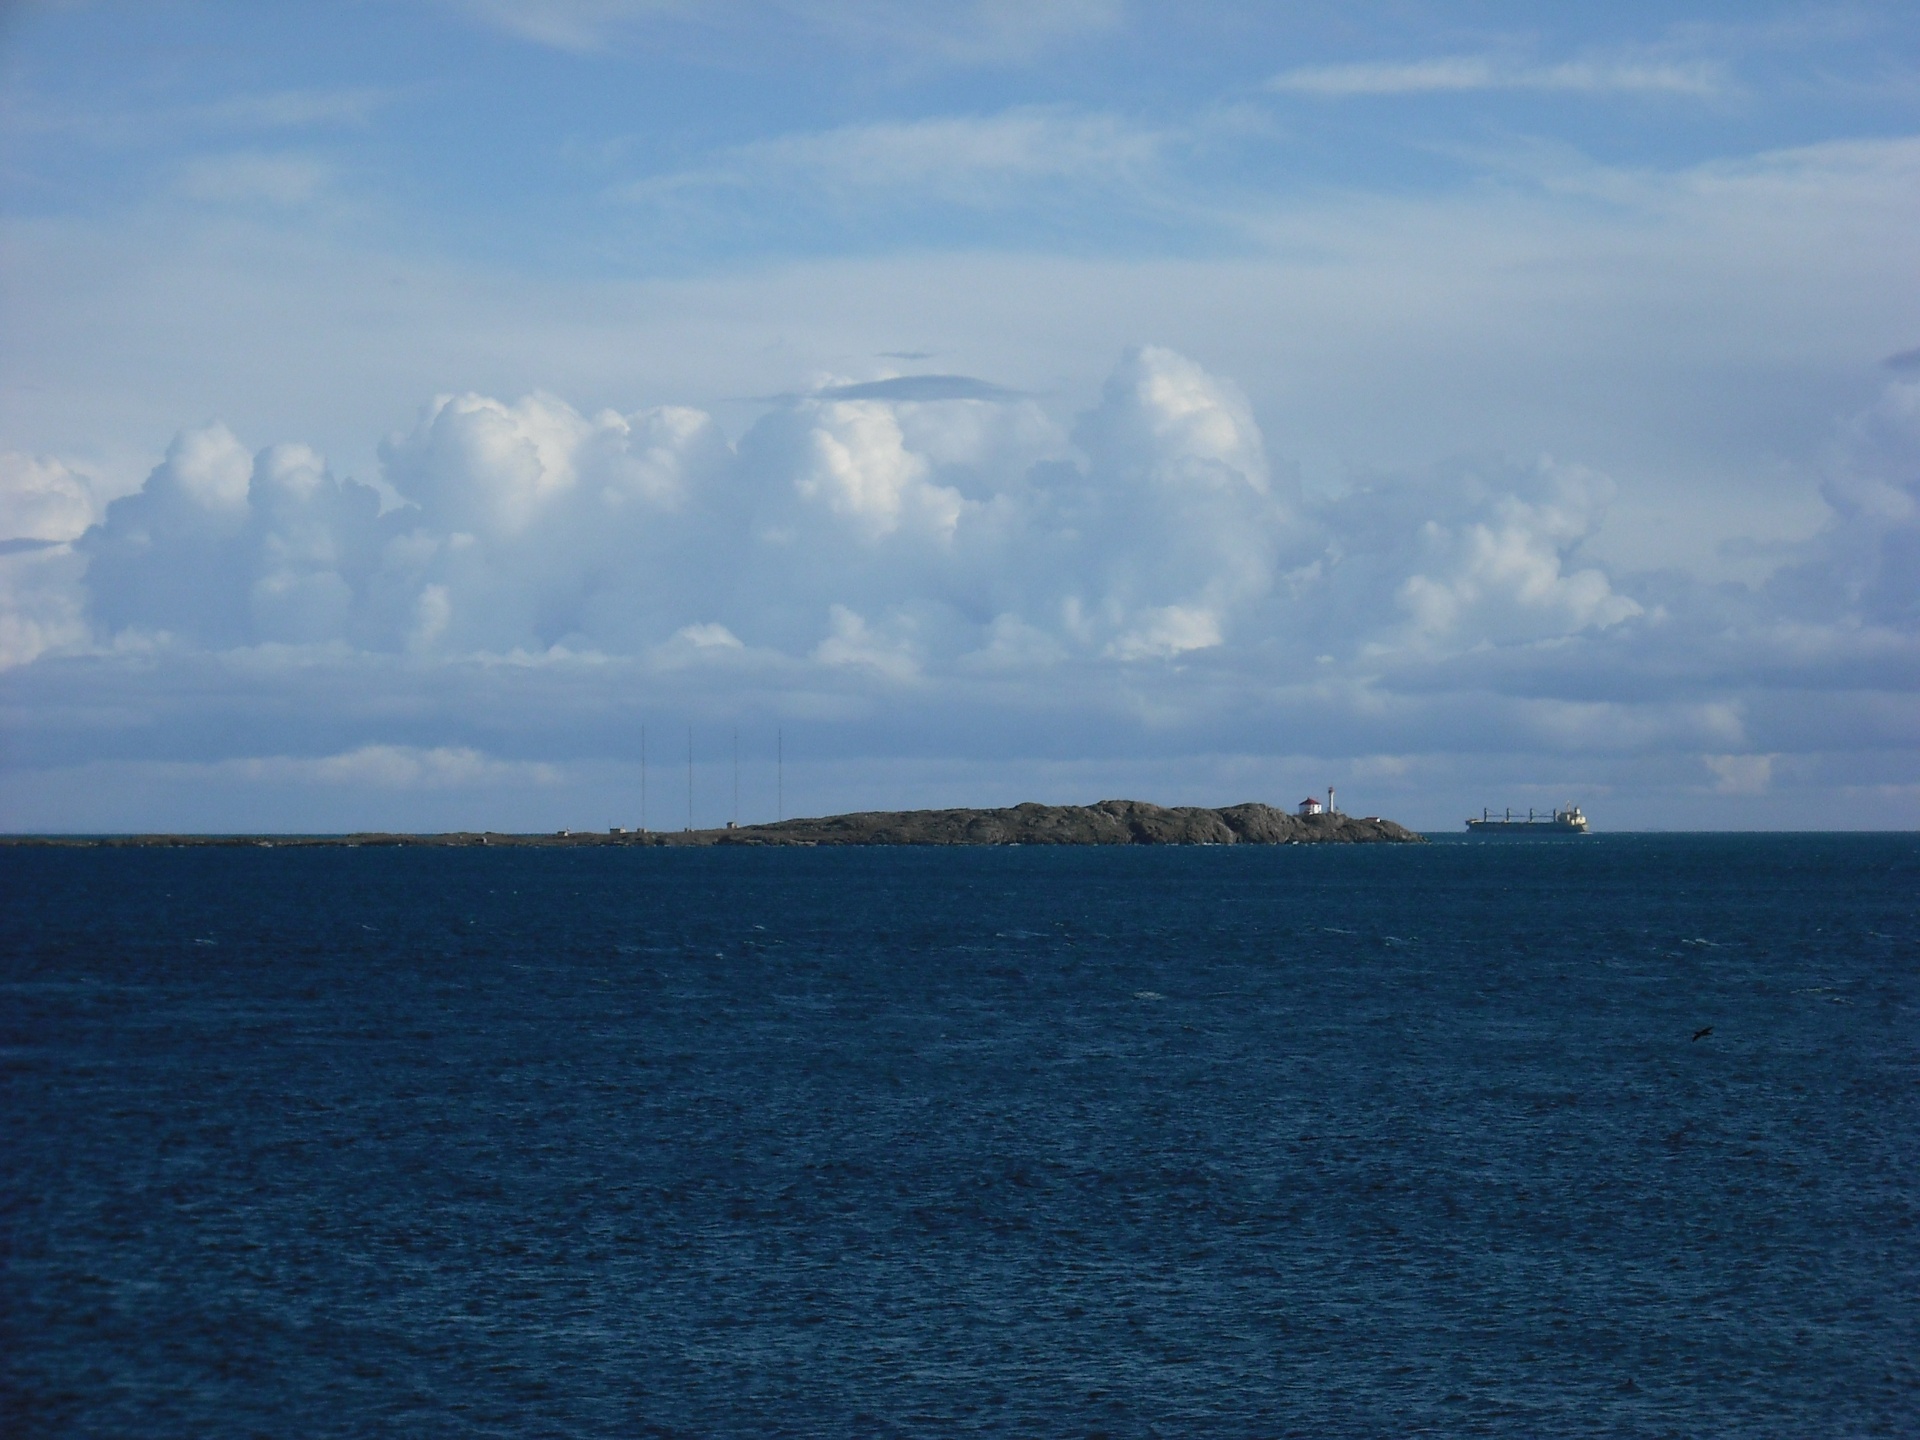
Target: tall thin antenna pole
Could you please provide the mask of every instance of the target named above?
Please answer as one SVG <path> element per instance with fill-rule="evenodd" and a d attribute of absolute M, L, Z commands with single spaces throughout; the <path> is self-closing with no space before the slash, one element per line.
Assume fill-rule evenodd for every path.
<path fill-rule="evenodd" d="M 733 757 L 733 822 L 737 828 L 739 817 L 740 780 L 738 732 L 736 727 L 732 735 Z"/>
<path fill-rule="evenodd" d="M 776 819 L 784 821 L 784 772 L 783 729 L 778 729 L 777 734 L 777 804 Z"/>
<path fill-rule="evenodd" d="M 693 730 L 689 724 L 687 745 L 688 767 L 688 812 L 687 829 L 690 833 L 693 829 L 694 800 Z"/>
<path fill-rule="evenodd" d="M 640 829 L 644 834 L 647 829 L 647 758 L 646 727 L 643 722 L 640 733 Z"/>

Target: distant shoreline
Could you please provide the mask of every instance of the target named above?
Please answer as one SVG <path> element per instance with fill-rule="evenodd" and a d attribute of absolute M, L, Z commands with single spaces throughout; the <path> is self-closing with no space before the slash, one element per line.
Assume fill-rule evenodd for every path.
<path fill-rule="evenodd" d="M 1388 819 L 1330 814 L 1299 816 L 1256 802 L 1222 808 L 1162 807 L 1138 801 L 1112 800 L 1089 806 L 1051 806 L 1029 803 L 1007 808 L 866 812 L 712 829 L 523 833 L 468 831 L 436 833 L 270 834 L 180 834 L 0 836 L 0 846 L 84 848 L 255 847 L 677 847 L 960 846 L 1027 845 L 1159 845 L 1423 843 L 1426 838 Z"/>

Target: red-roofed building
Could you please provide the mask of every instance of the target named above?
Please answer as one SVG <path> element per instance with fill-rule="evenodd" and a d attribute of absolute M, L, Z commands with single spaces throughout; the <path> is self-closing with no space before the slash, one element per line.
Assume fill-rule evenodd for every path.
<path fill-rule="evenodd" d="M 1324 808 L 1321 801 L 1311 796 L 1299 803 L 1297 814 L 1302 817 L 1316 816 L 1322 813 Z"/>

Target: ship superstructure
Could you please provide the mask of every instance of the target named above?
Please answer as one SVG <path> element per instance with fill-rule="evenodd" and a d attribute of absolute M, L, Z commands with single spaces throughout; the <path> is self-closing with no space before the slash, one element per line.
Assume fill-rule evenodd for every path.
<path fill-rule="evenodd" d="M 1588 834 L 1588 822 L 1578 805 L 1570 803 L 1564 808 L 1540 814 L 1530 808 L 1523 818 L 1510 809 L 1495 817 L 1489 809 L 1483 809 L 1482 817 L 1466 819 L 1467 831 L 1474 834 L 1531 835 L 1542 836 L 1581 835 Z"/>

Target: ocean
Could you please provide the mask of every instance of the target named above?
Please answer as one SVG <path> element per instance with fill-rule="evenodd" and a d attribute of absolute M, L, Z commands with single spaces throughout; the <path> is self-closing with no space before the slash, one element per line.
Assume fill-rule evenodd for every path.
<path fill-rule="evenodd" d="M 947 850 L 10 849 L 0 853 L 0 1432 L 10 1436 L 1523 1436 L 1916 1435 L 1920 1415 L 1920 836 L 1600 836 L 1572 842 L 1405 846 Z"/>

